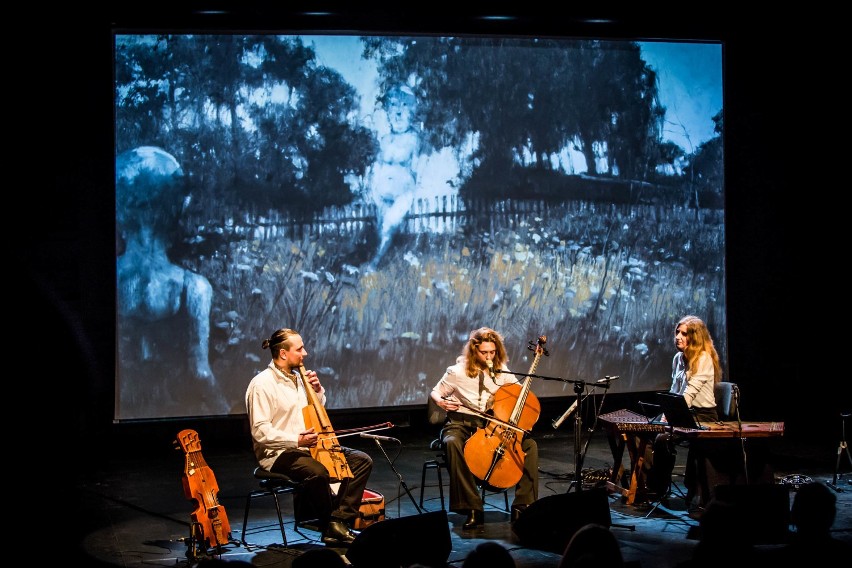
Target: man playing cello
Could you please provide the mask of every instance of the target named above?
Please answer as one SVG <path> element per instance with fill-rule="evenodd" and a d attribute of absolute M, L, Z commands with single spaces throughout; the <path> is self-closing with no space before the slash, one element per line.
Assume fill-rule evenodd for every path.
<path fill-rule="evenodd" d="M 455 364 L 447 368 L 444 375 L 429 394 L 436 404 L 447 412 L 447 420 L 442 430 L 441 435 L 446 451 L 450 481 L 449 493 L 450 511 L 467 515 L 463 529 L 472 529 L 484 525 L 484 505 L 478 486 L 478 482 L 465 458 L 465 443 L 486 425 L 489 420 L 483 416 L 494 408 L 495 394 L 506 385 L 517 384 L 517 378 L 508 372 L 506 352 L 502 336 L 491 328 L 482 327 L 473 331 Z M 529 437 L 518 433 L 520 456 L 515 456 L 523 461 L 520 478 L 515 487 L 511 518 L 513 523 L 519 517 L 523 510 L 538 499 L 538 450 L 536 442 Z M 484 456 L 484 460 L 490 460 L 490 456 Z"/>
<path fill-rule="evenodd" d="M 321 439 L 316 427 L 306 424 L 306 416 L 321 414 L 326 416 L 323 408 L 313 408 L 311 412 L 305 412 L 312 400 L 323 406 L 327 395 L 315 371 L 305 371 L 303 365 L 307 353 L 301 336 L 295 330 L 283 328 L 278 330 L 262 342 L 262 348 L 272 350 L 272 361 L 250 381 L 246 394 L 246 405 L 255 454 L 260 466 L 270 471 L 284 474 L 303 483 L 295 495 L 297 512 L 308 509 L 318 518 L 323 528 L 323 543 L 330 546 L 349 546 L 357 535 L 351 528 L 358 517 L 362 497 L 372 469 L 372 459 L 364 452 L 340 446 L 333 447 L 334 454 L 326 465 L 316 449 L 325 445 L 327 440 Z M 331 482 L 341 482 L 335 496 L 331 489 Z M 329 465 L 335 470 L 335 476 L 331 475 Z M 305 517 L 298 520 L 307 520 L 314 517 Z M 305 392 L 308 387 L 314 392 Z"/>

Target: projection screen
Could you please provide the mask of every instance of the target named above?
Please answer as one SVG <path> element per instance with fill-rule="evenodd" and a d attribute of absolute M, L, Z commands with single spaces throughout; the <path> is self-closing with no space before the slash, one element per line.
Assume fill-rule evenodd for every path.
<path fill-rule="evenodd" d="M 317 370 L 330 393 L 329 409 L 365 409 L 424 405 L 428 392 L 460 352 L 471 330 L 487 325 L 504 334 L 512 371 L 528 373 L 534 355 L 529 346 L 544 336 L 548 355 L 539 362 L 532 388 L 539 398 L 572 395 L 574 382 L 617 376 L 612 392 L 650 391 L 669 388 L 675 321 L 689 313 L 707 321 L 724 365 L 727 361 L 723 135 L 723 45 L 712 41 L 641 41 L 582 38 L 221 33 L 146 33 L 113 31 L 116 186 L 116 421 L 243 414 L 245 386 L 271 359 L 260 343 L 281 327 L 297 329 L 306 342 L 308 368 Z"/>

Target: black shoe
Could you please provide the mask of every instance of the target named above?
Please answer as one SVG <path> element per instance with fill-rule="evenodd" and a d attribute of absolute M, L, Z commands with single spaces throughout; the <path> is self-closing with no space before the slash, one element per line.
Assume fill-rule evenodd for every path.
<path fill-rule="evenodd" d="M 516 505 L 513 505 L 511 509 L 511 518 L 510 516 L 511 523 L 515 523 L 518 519 L 528 507 L 528 504 L 520 504 Z"/>
<path fill-rule="evenodd" d="M 323 534 L 322 543 L 328 546 L 349 546 L 355 539 L 358 534 L 349 529 L 346 524 L 340 521 L 330 521 Z"/>
<path fill-rule="evenodd" d="M 464 524 L 462 528 L 465 529 L 472 529 L 484 525 L 484 511 L 475 509 L 470 511 Z"/>

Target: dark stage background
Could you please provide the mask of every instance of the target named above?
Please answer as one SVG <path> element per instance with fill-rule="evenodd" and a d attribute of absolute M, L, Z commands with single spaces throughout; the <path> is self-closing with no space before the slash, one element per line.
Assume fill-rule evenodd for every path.
<path fill-rule="evenodd" d="M 839 435 L 839 411 L 849 408 L 847 378 L 821 373 L 816 333 L 832 324 L 812 325 L 827 308 L 818 306 L 812 291 L 827 284 L 801 257 L 797 227 L 817 209 L 810 190 L 791 200 L 791 138 L 804 120 L 798 113 L 815 86 L 804 87 L 806 68 L 791 77 L 790 58 L 796 47 L 807 49 L 811 44 L 795 31 L 797 23 L 778 15 L 743 16 L 718 11 L 706 14 L 700 22 L 659 14 L 612 14 L 610 23 L 589 23 L 589 13 L 557 20 L 549 10 L 527 8 L 515 22 L 484 21 L 472 13 L 447 13 L 433 6 L 426 10 L 364 10 L 322 20 L 327 29 L 453 33 L 500 30 L 547 35 L 634 38 L 705 38 L 725 42 L 725 101 L 728 378 L 741 386 L 744 420 L 784 420 L 789 436 L 813 436 L 814 443 L 833 453 Z M 28 231 L 15 251 L 25 271 L 19 310 L 22 336 L 35 372 L 26 374 L 39 394 L 58 404 L 58 427 L 81 442 L 73 451 L 97 457 L 108 443 L 117 450 L 127 434 L 169 442 L 180 423 L 113 424 L 115 359 L 115 230 L 114 207 L 111 24 L 117 21 L 161 27 L 165 20 L 180 28 L 194 21 L 190 12 L 164 14 L 153 6 L 141 13 L 110 14 L 98 13 L 60 14 L 48 37 L 61 62 L 37 63 L 49 71 L 44 92 L 50 93 L 49 130 L 56 141 L 40 152 L 53 179 L 43 191 L 23 191 L 28 208 L 22 220 Z M 316 25 L 313 18 L 288 11 L 262 14 L 262 21 L 275 29 L 307 29 Z M 216 16 L 224 29 L 256 26 L 258 15 L 244 4 L 240 14 Z M 562 401 L 544 407 L 540 424 L 548 428 L 550 419 L 564 409 Z M 241 420 L 220 418 L 215 428 L 244 434 Z M 397 423 L 418 423 L 426 412 L 415 409 L 395 417 Z"/>

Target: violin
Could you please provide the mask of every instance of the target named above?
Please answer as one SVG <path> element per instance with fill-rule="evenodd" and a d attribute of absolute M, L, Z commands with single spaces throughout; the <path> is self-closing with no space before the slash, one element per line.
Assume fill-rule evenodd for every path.
<path fill-rule="evenodd" d="M 219 547 L 229 543 L 231 538 L 231 530 L 225 509 L 218 501 L 219 488 L 213 471 L 208 467 L 202 454 L 199 437 L 196 431 L 188 429 L 178 433 L 175 443 L 185 452 L 185 465 L 182 481 L 186 497 L 196 502 L 197 507 L 191 515 L 192 523 L 192 534 L 198 543 L 206 543 L 206 548 Z"/>
<path fill-rule="evenodd" d="M 464 448 L 464 459 L 473 475 L 494 488 L 504 489 L 516 485 L 522 477 L 525 458 L 521 445 L 523 433 L 531 431 L 541 412 L 540 404 L 535 394 L 531 392 L 531 377 L 527 376 L 520 384 L 516 383 L 501 386 L 495 394 L 492 412 L 497 420 L 489 420 L 485 427 L 479 428 L 466 442 Z M 543 354 L 547 354 L 545 347 L 546 337 L 540 336 L 536 344 L 531 341 L 528 349 L 536 351 L 528 376 L 533 374 Z"/>
<path fill-rule="evenodd" d="M 313 428 L 318 435 L 317 444 L 310 448 L 312 457 L 324 465 L 329 472 L 331 478 L 339 481 L 345 479 L 353 477 L 347 461 L 325 409 L 320 402 L 316 392 L 307 380 L 307 372 L 302 364 L 299 369 L 299 375 L 308 399 L 308 405 L 303 408 L 303 416 L 307 428 Z"/>

